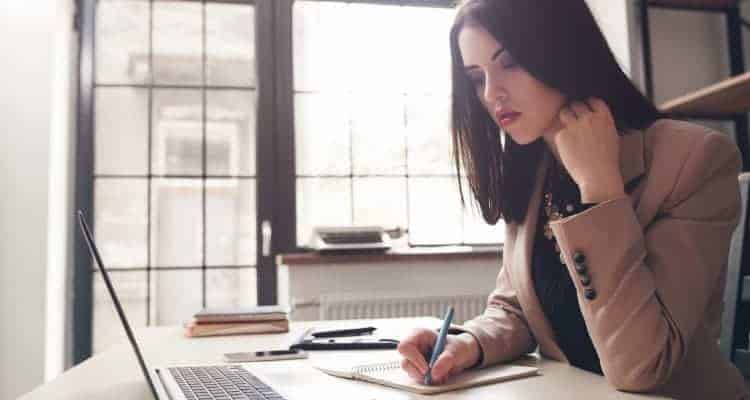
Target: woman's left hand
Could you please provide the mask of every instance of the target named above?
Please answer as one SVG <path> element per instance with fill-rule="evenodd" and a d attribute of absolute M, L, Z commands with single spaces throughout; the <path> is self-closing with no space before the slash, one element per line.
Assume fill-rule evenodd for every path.
<path fill-rule="evenodd" d="M 625 195 L 623 181 L 620 170 L 619 149 L 619 137 L 609 108 L 605 102 L 598 98 L 590 98 L 585 102 L 574 102 L 560 110 L 559 117 L 563 127 L 553 138 L 561 161 L 570 175 L 579 187 L 581 194 L 581 201 L 585 203 L 596 203 L 617 198 Z"/>

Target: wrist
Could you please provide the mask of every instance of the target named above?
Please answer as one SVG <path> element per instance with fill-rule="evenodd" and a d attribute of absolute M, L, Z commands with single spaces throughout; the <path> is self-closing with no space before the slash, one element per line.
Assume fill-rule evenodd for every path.
<path fill-rule="evenodd" d="M 474 366 L 479 362 L 480 356 L 480 348 L 478 343 L 474 336 L 468 333 L 464 332 L 456 336 L 456 338 L 462 345 L 464 349 L 462 353 L 466 356 L 460 360 L 460 365 L 462 369 L 466 369 L 470 368 Z"/>
<path fill-rule="evenodd" d="M 621 189 L 619 190 L 593 191 L 587 192 L 581 192 L 581 203 L 601 203 L 607 201 L 616 199 L 625 196 L 625 191 Z"/>
<path fill-rule="evenodd" d="M 599 203 L 625 196 L 624 186 L 622 183 L 622 179 L 610 179 L 607 183 L 601 184 L 597 183 L 593 184 L 584 184 L 580 185 L 581 201 L 583 203 Z"/>

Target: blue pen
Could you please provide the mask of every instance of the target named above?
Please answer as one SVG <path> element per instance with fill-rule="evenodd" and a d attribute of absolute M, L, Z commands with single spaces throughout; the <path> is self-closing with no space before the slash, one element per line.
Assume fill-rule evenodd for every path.
<path fill-rule="evenodd" d="M 424 385 L 432 385 L 432 380 L 431 371 L 436 361 L 440 355 L 443 351 L 445 346 L 446 337 L 453 317 L 454 310 L 452 306 L 450 306 L 447 312 L 443 322 L 441 330 L 439 332 L 438 337 L 435 344 L 424 380 Z"/>

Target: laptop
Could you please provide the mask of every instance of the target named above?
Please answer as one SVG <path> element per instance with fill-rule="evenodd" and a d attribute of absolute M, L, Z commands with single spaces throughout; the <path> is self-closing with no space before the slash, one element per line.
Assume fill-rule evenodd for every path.
<path fill-rule="evenodd" d="M 213 400 L 256 399 L 281 400 L 286 399 L 261 379 L 240 365 L 179 366 L 169 367 L 148 368 L 105 268 L 83 213 L 79 209 L 78 214 L 79 223 L 90 253 L 98 267 L 100 271 L 124 329 L 131 344 L 146 380 L 155 399 L 160 400 Z"/>

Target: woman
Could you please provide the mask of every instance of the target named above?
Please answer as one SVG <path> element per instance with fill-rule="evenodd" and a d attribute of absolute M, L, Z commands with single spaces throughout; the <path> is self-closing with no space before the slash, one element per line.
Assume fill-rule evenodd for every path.
<path fill-rule="evenodd" d="M 453 124 L 456 165 L 466 167 L 471 190 L 488 224 L 504 218 L 507 228 L 502 267 L 484 313 L 452 331 L 445 349 L 431 371 L 437 383 L 464 370 L 512 360 L 539 347 L 541 354 L 605 376 L 614 388 L 627 391 L 651 392 L 682 399 L 736 399 L 745 396 L 744 380 L 735 367 L 719 353 L 717 342 L 729 241 L 739 218 L 740 204 L 737 178 L 742 160 L 734 143 L 721 134 L 695 124 L 665 118 L 630 82 L 618 65 L 584 0 L 469 0 L 460 6 L 450 36 L 453 65 Z M 436 332 L 420 328 L 399 345 L 403 368 L 415 379 L 422 380 Z"/>

